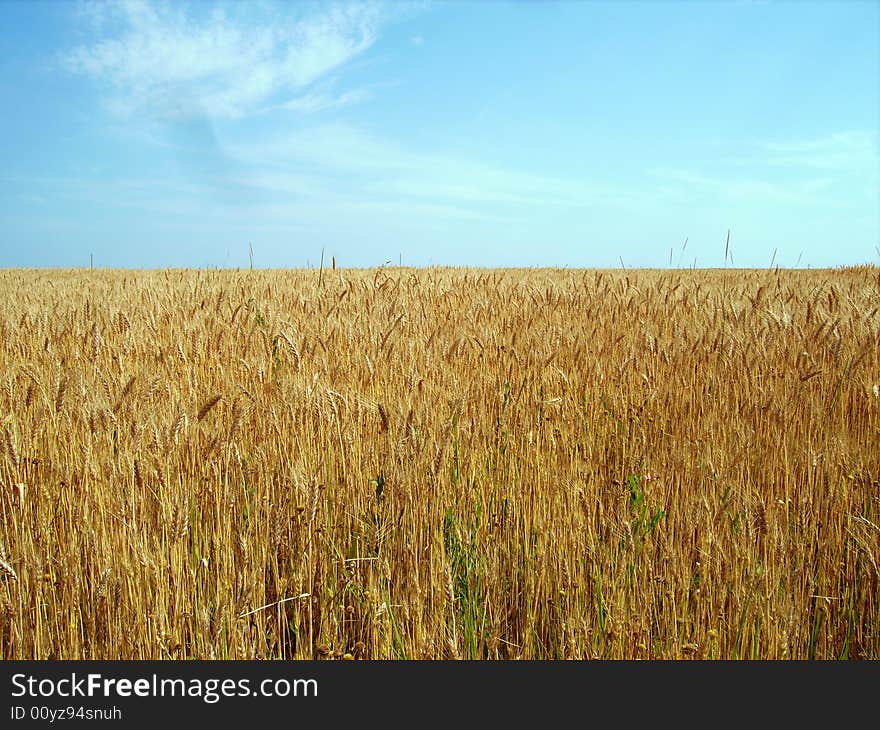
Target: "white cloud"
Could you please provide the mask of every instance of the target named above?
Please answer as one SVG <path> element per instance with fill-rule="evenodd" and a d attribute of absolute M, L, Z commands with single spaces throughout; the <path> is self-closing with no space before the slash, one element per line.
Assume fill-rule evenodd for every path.
<path fill-rule="evenodd" d="M 347 172 L 371 172 L 401 168 L 417 169 L 418 160 L 394 146 L 380 141 L 347 125 L 332 123 L 312 127 L 254 142 L 233 144 L 229 148 L 230 154 L 250 165 L 289 168 L 292 161 L 331 172 L 338 169 Z"/>
<path fill-rule="evenodd" d="M 846 131 L 808 140 L 765 142 L 761 145 L 766 152 L 768 164 L 782 166 L 793 166 L 840 171 L 856 171 L 870 169 L 877 170 L 880 153 L 878 146 L 877 135 L 864 131 Z"/>
<path fill-rule="evenodd" d="M 820 207 L 824 206 L 849 207 L 860 204 L 852 195 L 855 190 L 875 188 L 880 180 L 880 161 L 876 134 L 864 131 L 847 131 L 827 134 L 813 139 L 781 141 L 754 141 L 749 144 L 747 155 L 717 159 L 712 172 L 697 168 L 654 167 L 647 171 L 651 176 L 678 189 L 684 194 L 733 201 L 754 201 L 755 205 L 769 203 Z"/>
<path fill-rule="evenodd" d="M 718 174 L 709 174 L 696 170 L 665 167 L 648 169 L 648 174 L 668 185 L 671 193 L 681 199 L 702 200 L 707 196 L 719 201 L 734 201 L 750 203 L 758 205 L 777 204 L 802 205 L 822 203 L 821 193 L 829 187 L 830 181 L 826 178 L 799 178 L 786 181 L 775 180 L 753 174 L 747 177 Z"/>
<path fill-rule="evenodd" d="M 215 117 L 240 117 L 260 111 L 268 103 L 296 102 L 305 88 L 355 58 L 373 45 L 384 16 L 381 8 L 373 4 L 351 4 L 327 6 L 282 5 L 265 11 L 262 5 L 231 6 L 230 12 L 220 6 L 209 8 L 203 5 L 155 4 L 141 0 L 129 0 L 115 5 L 88 3 L 83 14 L 96 38 L 61 55 L 61 62 L 69 71 L 93 78 L 108 91 L 107 108 L 121 116 L 148 111 L 159 117 L 185 116 L 192 108 Z M 284 14 L 292 8 L 299 11 L 305 8 L 312 13 L 295 19 Z M 353 98 L 337 97 L 336 103 L 351 103 Z M 233 17 L 242 10 L 248 17 Z M 314 100 L 304 105 L 317 106 Z"/>
<path fill-rule="evenodd" d="M 367 89 L 357 89 L 335 95 L 322 92 L 311 92 L 282 103 L 276 107 L 304 113 L 314 113 L 328 109 L 344 107 L 360 103 L 370 99 L 372 95 Z"/>
<path fill-rule="evenodd" d="M 553 208 L 589 208 L 595 206 L 619 207 L 644 201 L 645 192 L 598 182 L 531 173 L 463 159 L 412 151 L 378 139 L 343 124 L 326 124 L 254 143 L 230 145 L 227 153 L 245 167 L 262 171 L 257 179 L 264 179 L 268 169 L 276 170 L 271 177 L 275 185 L 281 181 L 288 170 L 308 170 L 374 204 L 381 200 L 414 207 L 435 204 L 495 214 L 504 206 L 541 206 Z"/>

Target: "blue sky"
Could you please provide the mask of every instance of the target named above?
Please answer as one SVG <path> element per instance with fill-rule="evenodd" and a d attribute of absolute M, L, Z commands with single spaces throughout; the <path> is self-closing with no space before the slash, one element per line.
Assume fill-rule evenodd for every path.
<path fill-rule="evenodd" d="M 96 265 L 133 268 L 249 266 L 249 244 L 257 267 L 302 267 L 335 256 L 340 266 L 419 265 L 619 267 L 678 266 L 723 266 L 727 229 L 733 266 L 786 266 L 828 266 L 880 262 L 880 2 L 514 2 L 277 3 L 254 0 L 226 3 L 0 1 L 0 266 L 87 266 L 93 253 Z"/>

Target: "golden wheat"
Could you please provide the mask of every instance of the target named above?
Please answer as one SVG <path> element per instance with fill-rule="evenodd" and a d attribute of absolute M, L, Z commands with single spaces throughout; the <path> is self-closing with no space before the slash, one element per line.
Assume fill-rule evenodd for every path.
<path fill-rule="evenodd" d="M 0 656 L 10 659 L 297 658 L 880 658 L 880 271 L 869 266 L 827 271 L 342 270 L 320 271 L 0 271 L 0 395 L 4 412 L 0 476 Z"/>

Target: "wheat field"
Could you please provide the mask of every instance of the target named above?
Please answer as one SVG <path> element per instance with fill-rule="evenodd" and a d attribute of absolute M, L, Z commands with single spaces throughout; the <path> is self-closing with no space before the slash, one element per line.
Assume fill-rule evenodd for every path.
<path fill-rule="evenodd" d="M 163 271 L 0 270 L 0 655 L 5 659 L 813 659 L 880 659 L 880 269 L 865 266 L 823 271 L 783 270 L 624 271 L 443 269 Z"/>

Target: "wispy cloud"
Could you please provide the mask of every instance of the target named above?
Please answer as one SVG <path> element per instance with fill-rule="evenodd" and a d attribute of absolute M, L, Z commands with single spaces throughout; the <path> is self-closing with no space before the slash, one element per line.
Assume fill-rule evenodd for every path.
<path fill-rule="evenodd" d="M 368 100 L 372 97 L 372 93 L 366 89 L 356 89 L 338 94 L 317 91 L 313 91 L 280 104 L 275 108 L 310 114 L 330 109 L 334 109 L 358 104 Z"/>
<path fill-rule="evenodd" d="M 648 171 L 652 177 L 665 183 L 670 194 L 685 200 L 703 200 L 707 195 L 719 200 L 742 201 L 764 205 L 771 203 L 794 204 L 804 204 L 818 201 L 817 194 L 830 183 L 824 178 L 815 178 L 807 180 L 779 181 L 752 175 L 748 177 L 719 174 L 709 174 L 698 170 L 667 167 L 655 167 Z"/>
<path fill-rule="evenodd" d="M 257 113 L 269 103 L 312 110 L 321 106 L 348 104 L 359 98 L 357 90 L 329 99 L 301 94 L 303 90 L 366 51 L 375 43 L 381 25 L 386 19 L 385 11 L 377 4 L 305 5 L 208 7 L 203 5 L 152 3 L 142 0 L 127 0 L 117 4 L 89 3 L 85 14 L 93 39 L 61 54 L 60 62 L 68 71 L 92 78 L 104 91 L 107 108 L 121 116 L 147 112 L 160 117 L 181 117 L 196 111 L 217 117 L 235 118 Z M 289 17 L 292 10 L 300 12 L 300 17 Z"/>
<path fill-rule="evenodd" d="M 807 140 L 763 142 L 761 146 L 766 151 L 766 162 L 772 165 L 805 167 L 844 172 L 866 170 L 877 171 L 880 158 L 877 134 L 864 131 L 845 131 Z"/>
<path fill-rule="evenodd" d="M 270 169 L 278 172 L 270 177 L 278 184 L 290 169 L 314 171 L 322 176 L 358 193 L 363 199 L 395 201 L 416 206 L 435 203 L 486 213 L 501 207 L 522 206 L 585 208 L 596 206 L 616 207 L 638 202 L 641 192 L 605 183 L 542 174 L 491 165 L 482 162 L 411 150 L 364 133 L 353 127 L 338 123 L 315 126 L 255 143 L 231 145 L 227 151 L 245 166 L 265 172 Z"/>
<path fill-rule="evenodd" d="M 844 198 L 854 189 L 874 190 L 880 181 L 880 156 L 876 134 L 864 131 L 834 132 L 814 139 L 779 141 L 754 141 L 744 146 L 744 154 L 722 157 L 713 161 L 712 168 L 656 166 L 648 170 L 650 176 L 664 184 L 679 197 L 704 198 L 708 196 L 721 200 L 752 202 L 756 205 L 770 203 L 810 206 L 859 204 L 857 200 L 839 200 L 841 191 Z"/>
<path fill-rule="evenodd" d="M 191 120 L 179 128 L 172 141 L 185 175 L 168 179 L 125 177 L 98 172 L 74 179 L 30 180 L 28 186 L 54 197 L 97 204 L 112 197 L 117 205 L 163 216 L 191 216 L 231 225 L 262 222 L 268 225 L 327 230 L 360 225 L 392 225 L 396 223 L 429 227 L 451 221 L 480 221 L 528 226 L 548 215 L 574 215 L 605 208 L 621 210 L 640 206 L 653 192 L 558 176 L 536 174 L 523 170 L 413 150 L 340 123 L 323 124 L 257 142 L 229 143 L 220 151 L 204 140 L 212 131 L 198 120 Z"/>

